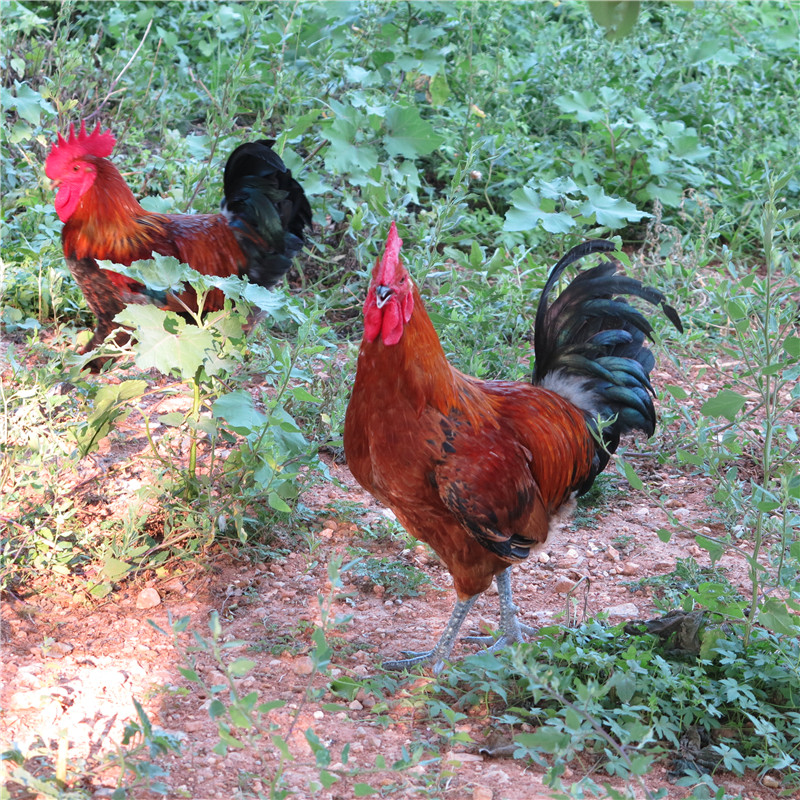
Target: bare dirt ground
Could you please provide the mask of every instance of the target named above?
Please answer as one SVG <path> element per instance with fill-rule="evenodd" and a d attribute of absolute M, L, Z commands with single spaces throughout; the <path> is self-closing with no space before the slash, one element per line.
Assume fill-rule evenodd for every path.
<path fill-rule="evenodd" d="M 236 685 L 241 695 L 257 691 L 260 701 L 285 701 L 266 718 L 287 741 L 294 760 L 283 764 L 287 788 L 298 797 L 343 800 L 356 796 L 358 783 L 367 783 L 383 795 L 468 800 L 531 800 L 552 795 L 542 783 L 543 769 L 525 760 L 488 757 L 480 748 L 492 739 L 492 723 L 484 708 L 472 709 L 455 729 L 475 741 L 449 741 L 435 729 L 447 726 L 427 714 L 424 701 L 432 683 L 428 672 L 395 677 L 396 685 L 377 680 L 375 692 L 360 690 L 353 700 L 334 695 L 327 688 L 332 678 L 382 676 L 381 662 L 405 649 L 426 649 L 445 626 L 454 599 L 449 576 L 426 547 L 395 539 L 367 543 L 360 526 L 336 513 L 337 500 L 363 504 L 370 512 L 363 520 L 378 519 L 387 513 L 357 486 L 344 465 L 330 462 L 331 473 L 341 484 L 318 486 L 303 501 L 316 511 L 312 551 L 306 542 L 285 537 L 286 557 L 254 565 L 230 546 L 207 551 L 198 562 L 126 582 L 104 600 L 92 601 L 67 578 L 62 587 L 35 581 L 3 602 L 2 749 L 15 742 L 27 745 L 39 740 L 73 766 L 94 767 L 121 742 L 127 722 L 137 719 L 133 699 L 140 701 L 153 725 L 174 734 L 181 743 L 181 755 L 158 756 L 157 763 L 168 770 L 166 797 L 206 799 L 269 796 L 269 781 L 279 767 L 280 749 L 266 738 L 219 756 L 217 726 L 209 713 L 212 697 L 182 676 L 183 650 L 193 644 L 192 630 L 208 638 L 211 612 L 219 612 L 225 642 L 242 642 L 226 651 L 228 661 L 245 656 L 256 664 Z M 665 544 L 655 534 L 660 527 L 672 528 L 665 512 L 625 484 L 586 526 L 568 526 L 539 554 L 515 570 L 515 596 L 525 622 L 534 625 L 563 620 L 563 611 L 579 621 L 605 610 L 611 622 L 658 616 L 649 590 L 632 592 L 629 583 L 673 571 L 677 559 L 692 555 L 701 566 L 709 566 L 708 555 L 694 543 L 693 532 L 722 532 L 709 527 L 708 482 L 644 457 L 635 463 L 644 479 L 657 483 L 670 508 L 687 527 Z M 432 580 L 420 596 L 400 598 L 345 573 L 331 612 L 352 615 L 351 621 L 328 636 L 334 648 L 328 675 L 314 674 L 311 658 L 313 626 L 321 623 L 319 597 L 330 593 L 327 564 L 356 544 L 422 569 Z M 114 436 L 93 469 L 78 477 L 87 524 L 122 515 L 147 474 L 131 450 L 138 422 L 131 416 L 124 436 Z M 306 730 L 312 729 L 334 757 L 329 769 L 342 777 L 333 786 L 311 790 L 308 783 L 319 776 Z M 751 800 L 780 796 L 754 778 L 717 773 L 715 782 Z M 465 627 L 495 626 L 497 603 L 496 590 L 480 597 Z M 195 652 L 196 670 L 208 687 L 225 682 L 219 666 L 208 653 Z M 670 784 L 663 764 L 644 778 L 650 791 L 666 787 L 669 798 L 686 798 L 688 791 Z M 400 772 L 385 768 L 420 744 L 431 761 Z M 93 798 L 110 797 L 116 772 L 98 773 L 91 787 Z M 190 616 L 189 630 L 177 637 L 179 648 L 150 622 L 169 632 L 171 621 Z M 724 556 L 720 564 L 734 585 L 745 585 L 742 564 Z M 570 763 L 565 779 L 577 780 L 591 767 Z M 44 797 L 10 784 L 11 798 Z M 662 371 L 655 381 L 683 384 L 681 376 Z M 477 645 L 460 643 L 454 657 L 476 651 Z M 133 796 L 144 799 L 157 796 L 139 788 Z M 348 764 L 336 763 L 348 743 Z M 602 784 L 602 771 L 592 776 Z"/>

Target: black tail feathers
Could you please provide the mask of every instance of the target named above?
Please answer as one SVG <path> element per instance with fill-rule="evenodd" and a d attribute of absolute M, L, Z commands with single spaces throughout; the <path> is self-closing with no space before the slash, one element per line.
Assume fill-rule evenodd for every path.
<path fill-rule="evenodd" d="M 617 261 L 608 261 L 578 274 L 550 305 L 549 296 L 566 267 L 588 254 L 613 251 L 616 246 L 604 240 L 592 240 L 573 248 L 554 266 L 542 292 L 536 316 L 534 335 L 535 364 L 532 382 L 557 392 L 584 410 L 590 426 L 600 418 L 603 446 L 598 448 L 596 469 L 584 489 L 588 489 L 595 475 L 604 468 L 619 442 L 621 434 L 638 428 L 651 436 L 655 429 L 656 416 L 652 398 L 654 393 L 649 377 L 655 361 L 651 351 L 645 346 L 645 338 L 652 338 L 652 326 L 642 313 L 628 303 L 622 296 L 636 296 L 660 307 L 666 316 L 680 332 L 682 328 L 677 312 L 666 303 L 663 293 L 617 272 Z"/>
<path fill-rule="evenodd" d="M 304 229 L 311 226 L 312 212 L 304 191 L 280 158 L 272 149 L 270 140 L 261 140 L 237 146 L 227 161 L 224 173 L 224 198 L 220 205 L 248 259 L 245 273 L 251 281 L 266 287 L 274 286 L 289 269 L 293 259 L 301 251 L 304 241 Z"/>

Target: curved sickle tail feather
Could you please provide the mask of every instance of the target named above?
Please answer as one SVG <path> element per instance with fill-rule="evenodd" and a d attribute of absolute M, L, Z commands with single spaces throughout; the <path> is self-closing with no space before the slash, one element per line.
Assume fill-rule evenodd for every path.
<path fill-rule="evenodd" d="M 261 140 L 244 144 L 235 149 L 227 161 L 224 173 L 224 196 L 221 207 L 247 259 L 247 263 L 243 271 L 251 281 L 269 288 L 279 281 L 290 268 L 294 257 L 300 252 L 304 243 L 304 229 L 311 226 L 312 212 L 304 191 L 280 158 L 271 148 L 272 140 Z"/>
<path fill-rule="evenodd" d="M 573 248 L 554 266 L 542 292 L 536 316 L 534 335 L 535 366 L 531 382 L 558 393 L 583 410 L 590 428 L 597 429 L 596 420 L 603 421 L 592 475 L 579 491 L 587 491 L 597 474 L 606 466 L 623 433 L 639 428 L 649 436 L 655 431 L 656 416 L 652 398 L 655 393 L 648 378 L 656 360 L 644 342 L 646 338 L 652 339 L 652 326 L 642 313 L 628 303 L 623 296 L 637 296 L 654 305 L 660 305 L 665 315 L 680 332 L 682 328 L 677 312 L 667 304 L 661 292 L 617 272 L 618 262 L 607 260 L 597 266 L 579 273 L 551 304 L 548 297 L 567 266 L 589 254 L 615 250 L 614 244 L 603 240 L 592 240 Z"/>

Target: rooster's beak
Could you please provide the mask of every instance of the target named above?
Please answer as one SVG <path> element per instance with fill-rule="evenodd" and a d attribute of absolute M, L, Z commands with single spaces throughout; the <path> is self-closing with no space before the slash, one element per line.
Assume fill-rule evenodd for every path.
<path fill-rule="evenodd" d="M 381 309 L 392 295 L 392 288 L 384 285 L 379 285 L 375 287 L 376 299 L 376 304 L 378 309 Z"/>
<path fill-rule="evenodd" d="M 50 181 L 50 189 L 52 190 L 56 190 L 60 185 L 61 181 L 59 179 L 55 179 Z"/>

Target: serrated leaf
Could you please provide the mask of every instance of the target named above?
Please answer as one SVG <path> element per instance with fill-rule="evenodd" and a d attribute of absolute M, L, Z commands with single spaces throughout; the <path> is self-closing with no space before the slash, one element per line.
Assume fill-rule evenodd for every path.
<path fill-rule="evenodd" d="M 98 260 L 98 264 L 101 268 L 124 275 L 157 291 L 164 291 L 182 289 L 185 282 L 199 275 L 195 270 L 172 256 L 165 256 L 153 251 L 151 258 L 134 261 L 130 266 L 124 266 L 108 260 Z"/>
<path fill-rule="evenodd" d="M 723 417 L 727 419 L 731 422 L 735 421 L 736 416 L 746 403 L 746 398 L 739 393 L 729 389 L 722 389 L 715 397 L 708 400 L 701 406 L 700 411 L 704 416 L 713 417 Z"/>
<path fill-rule="evenodd" d="M 429 154 L 438 148 L 443 142 L 444 138 L 435 132 L 432 124 L 422 119 L 417 109 L 411 106 L 396 104 L 387 111 L 385 118 L 387 133 L 385 140 L 386 150 L 391 157 L 401 156 L 411 159 Z"/>
<path fill-rule="evenodd" d="M 779 599 L 775 597 L 766 599 L 759 610 L 759 622 L 776 633 L 783 635 L 796 637 L 800 635 L 800 619 L 789 611 L 786 604 Z"/>
<path fill-rule="evenodd" d="M 142 369 L 156 368 L 165 375 L 178 375 L 184 380 L 191 380 L 214 352 L 214 338 L 211 331 L 191 325 L 173 312 L 168 312 L 151 305 L 129 305 L 115 317 L 115 321 L 135 329 L 137 342 L 134 347 L 136 365 Z"/>
<path fill-rule="evenodd" d="M 599 99 L 596 94 L 588 91 L 583 92 L 573 91 L 566 95 L 561 95 L 555 98 L 555 102 L 558 108 L 566 113 L 574 114 L 577 121 L 582 122 L 588 122 L 599 121 L 604 118 L 604 112 L 598 108 L 594 108 L 599 104 Z"/>
<path fill-rule="evenodd" d="M 625 227 L 632 222 L 636 222 L 651 215 L 645 212 L 640 211 L 630 202 L 621 198 L 608 196 L 599 185 L 594 184 L 586 187 L 585 192 L 587 199 L 581 207 L 581 212 L 585 217 L 590 217 L 594 214 L 598 224 L 605 226 L 613 230 Z"/>
<path fill-rule="evenodd" d="M 542 207 L 542 201 L 537 193 L 530 187 L 522 187 L 511 193 L 512 207 L 506 212 L 503 230 L 508 231 L 525 231 L 532 230 L 539 223 L 547 231 L 551 233 L 566 233 L 575 225 L 575 221 L 568 213 L 548 211 Z M 551 202 L 547 200 L 547 205 L 553 207 Z"/>
<path fill-rule="evenodd" d="M 306 402 L 321 403 L 322 400 L 313 395 L 304 388 L 300 386 L 290 389 L 292 396 L 295 400 Z"/>
<path fill-rule="evenodd" d="M 286 740 L 278 734 L 273 734 L 271 737 L 273 744 L 281 753 L 284 758 L 288 761 L 294 760 L 289 750 Z"/>

